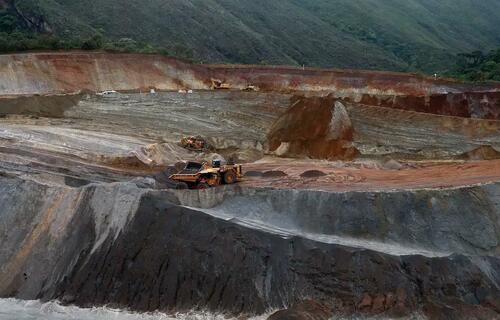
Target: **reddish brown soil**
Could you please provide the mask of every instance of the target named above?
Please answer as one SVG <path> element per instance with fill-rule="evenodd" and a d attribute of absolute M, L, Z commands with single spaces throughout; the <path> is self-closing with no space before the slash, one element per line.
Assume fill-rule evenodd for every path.
<path fill-rule="evenodd" d="M 427 95 L 435 93 L 500 90 L 500 85 L 489 84 L 485 85 L 473 85 L 456 82 L 448 79 L 436 79 L 415 74 L 380 71 L 356 70 L 348 70 L 300 68 L 281 66 L 226 65 L 213 65 L 208 67 L 214 76 L 227 81 L 232 84 L 246 84 L 250 83 L 266 90 L 280 91 L 284 90 L 313 91 L 341 91 L 345 90 L 349 91 L 367 89 L 373 93 L 380 94 L 384 92 L 401 95 Z"/>
<path fill-rule="evenodd" d="M 34 94 L 67 93 L 86 89 L 94 91 L 107 90 L 145 90 L 149 88 L 172 90 L 181 88 L 204 89 L 210 88 L 211 78 L 216 78 L 225 82 L 235 89 L 242 89 L 251 84 L 263 90 L 282 91 L 333 91 L 351 94 L 374 94 L 422 96 L 447 92 L 500 91 L 500 85 L 493 84 L 477 86 L 412 74 L 355 70 L 306 69 L 290 67 L 222 65 L 202 65 L 190 64 L 181 60 L 158 55 L 118 54 L 95 52 L 52 52 L 0 55 L 0 95 L 17 94 Z"/>
<path fill-rule="evenodd" d="M 359 153 L 356 148 L 352 146 L 353 134 L 353 129 L 348 115 L 344 106 L 335 104 L 335 99 L 330 96 L 325 98 L 317 97 L 299 99 L 292 103 L 292 106 L 272 126 L 268 135 L 269 151 L 276 151 L 284 143 L 288 144 L 287 151 L 282 154 L 292 157 L 297 156 L 305 156 L 317 159 L 322 159 L 337 160 L 335 159 L 351 160 L 357 157 Z M 332 119 L 337 108 L 342 109 L 336 117 L 339 122 L 332 128 Z"/>
<path fill-rule="evenodd" d="M 378 95 L 366 94 L 362 95 L 361 99 L 349 97 L 345 98 L 346 101 L 361 103 L 365 105 L 386 107 L 405 110 L 441 115 L 461 117 L 500 120 L 500 91 L 495 91 L 491 92 L 476 92 L 454 93 L 423 95 L 404 95 L 400 96 L 394 95 Z"/>
<path fill-rule="evenodd" d="M 444 188 L 464 186 L 483 183 L 500 182 L 500 160 L 491 160 L 489 161 L 451 162 L 443 163 L 416 163 L 407 165 L 401 170 L 391 170 L 374 168 L 366 165 L 348 165 L 344 168 L 335 168 L 333 164 L 325 162 L 317 162 L 295 161 L 291 162 L 250 164 L 245 166 L 245 170 L 262 172 L 271 170 L 284 172 L 289 176 L 278 178 L 246 177 L 240 185 L 244 186 L 261 187 L 311 189 L 337 192 L 350 191 L 365 191 L 414 189 L 429 188 Z M 312 169 L 323 171 L 327 176 L 313 178 L 304 178 L 299 175 Z"/>

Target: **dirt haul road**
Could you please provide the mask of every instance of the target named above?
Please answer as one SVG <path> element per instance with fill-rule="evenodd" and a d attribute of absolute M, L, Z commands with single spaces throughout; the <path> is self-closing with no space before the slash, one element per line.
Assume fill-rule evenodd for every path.
<path fill-rule="evenodd" d="M 285 308 L 272 319 L 287 319 L 298 314 L 325 319 L 334 316 L 399 317 L 433 319 L 494 319 L 500 316 L 500 128 L 497 85 L 475 86 L 396 73 L 299 69 L 282 67 L 216 66 L 193 65 L 166 57 L 93 53 L 42 53 L 0 56 L 0 242 L 0 297 L 51 300 L 88 307 L 105 305 L 142 311 L 180 311 L 203 309 L 243 317 Z M 206 160 L 221 157 L 242 161 L 247 175 L 241 184 L 205 190 L 174 191 L 167 175 L 179 160 Z M 212 154 L 201 154 L 178 147 L 180 137 L 194 134 L 203 136 L 216 148 Z M 232 88 L 225 91 L 210 91 L 211 78 L 220 79 Z M 128 91 L 100 97 L 91 92 L 112 89 Z M 241 92 L 249 84 L 259 87 L 259 92 Z M 192 94 L 176 92 L 180 89 L 196 89 Z M 148 94 L 149 89 L 174 90 Z"/>
<path fill-rule="evenodd" d="M 391 161 L 373 161 L 355 162 L 350 164 L 290 160 L 272 161 L 245 165 L 246 170 L 251 172 L 242 185 L 254 187 L 265 187 L 291 189 L 308 189 L 335 192 L 355 191 L 400 190 L 443 188 L 449 188 L 498 182 L 500 178 L 500 160 L 484 161 L 467 161 L 433 163 L 421 162 L 400 163 Z"/>

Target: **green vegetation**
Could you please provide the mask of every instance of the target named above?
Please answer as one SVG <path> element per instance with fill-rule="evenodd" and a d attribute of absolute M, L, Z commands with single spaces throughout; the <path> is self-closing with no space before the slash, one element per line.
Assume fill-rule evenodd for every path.
<path fill-rule="evenodd" d="M 144 42 L 138 42 L 129 38 L 123 38 L 115 40 L 105 39 L 102 34 L 102 30 L 97 31 L 93 30 L 88 35 L 77 33 L 72 36 L 64 36 L 43 31 L 30 25 L 19 15 L 14 6 L 0 7 L 0 53 L 17 52 L 31 50 L 70 50 L 74 49 L 91 50 L 104 50 L 112 52 L 156 53 L 169 54 L 165 48 L 156 47 Z M 37 16 L 44 16 L 40 11 L 40 7 L 36 6 L 34 10 Z M 29 20 L 31 22 L 37 18 Z"/>
<path fill-rule="evenodd" d="M 52 37 L 38 35 L 28 29 L 23 22 L 13 10 L 12 8 L 8 7 L 6 8 L 0 8 L 0 49 L 2 52 L 27 50 L 36 47 L 51 49 Z"/>
<path fill-rule="evenodd" d="M 69 50 L 74 49 L 93 50 L 97 50 L 101 49 L 112 52 L 160 53 L 165 54 L 169 54 L 164 48 L 157 48 L 145 43 L 140 43 L 133 40 L 125 38 L 116 40 L 107 40 L 98 32 L 86 38 L 77 36 L 70 38 L 64 38 L 60 36 L 46 33 L 36 32 L 29 28 L 11 8 L 0 9 L 0 52 L 2 53 L 32 50 Z"/>
<path fill-rule="evenodd" d="M 456 64 L 450 71 L 446 73 L 447 76 L 454 77 L 466 81 L 478 82 L 491 81 L 500 81 L 500 49 L 493 50 L 486 54 L 480 51 L 475 51 L 471 53 L 463 54 L 459 54 Z"/>
<path fill-rule="evenodd" d="M 12 21 L 7 18 L 2 33 L 0 51 L 53 48 L 99 48 L 115 51 L 161 52 L 201 62 L 227 63 L 307 65 L 317 67 L 362 68 L 434 73 L 440 73 L 451 68 L 458 53 L 479 50 L 488 51 L 500 45 L 500 1 L 496 0 L 313 0 L 248 1 L 240 0 L 121 0 L 0 0 L 9 3 L 17 9 L 17 19 L 22 16 L 25 31 L 11 31 Z"/>

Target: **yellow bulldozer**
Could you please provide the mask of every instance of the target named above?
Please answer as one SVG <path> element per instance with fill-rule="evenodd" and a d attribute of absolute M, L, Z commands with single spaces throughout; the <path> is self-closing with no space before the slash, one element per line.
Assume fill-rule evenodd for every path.
<path fill-rule="evenodd" d="M 185 167 L 179 172 L 170 176 L 171 179 L 177 182 L 176 189 L 182 190 L 183 189 L 205 189 L 218 186 L 223 184 L 230 185 L 242 180 L 242 166 L 238 164 L 222 164 L 220 160 L 216 160 L 211 163 L 205 162 L 187 162 Z"/>

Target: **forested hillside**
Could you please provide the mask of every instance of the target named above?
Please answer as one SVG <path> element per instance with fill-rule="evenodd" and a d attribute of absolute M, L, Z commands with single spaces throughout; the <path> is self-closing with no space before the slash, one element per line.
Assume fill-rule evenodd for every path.
<path fill-rule="evenodd" d="M 6 38 L 12 39 L 12 19 L 25 35 L 38 39 L 40 34 L 46 37 L 41 43 L 51 42 L 48 46 L 57 48 L 88 47 L 105 47 L 109 49 L 167 53 L 203 62 L 259 63 L 411 71 L 438 72 L 451 67 L 458 53 L 480 50 L 486 52 L 500 46 L 500 0 L 357 0 L 282 0 L 278 1 L 260 0 L 120 0 L 0 0 L 4 17 L 0 22 L 0 47 L 5 51 Z"/>

